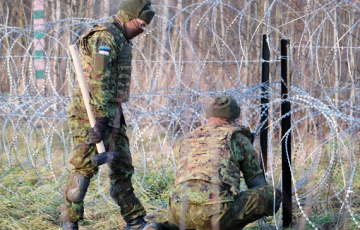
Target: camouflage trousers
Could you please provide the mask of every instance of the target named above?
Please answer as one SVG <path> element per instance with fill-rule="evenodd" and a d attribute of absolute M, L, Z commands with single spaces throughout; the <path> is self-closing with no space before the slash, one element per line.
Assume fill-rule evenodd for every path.
<path fill-rule="evenodd" d="M 168 206 L 168 222 L 160 224 L 161 230 L 174 229 L 199 229 L 203 230 L 218 229 L 241 229 L 250 223 L 263 217 L 273 215 L 274 211 L 274 191 L 272 186 L 265 185 L 250 189 L 245 191 L 234 197 L 234 201 L 230 202 L 218 203 L 202 205 L 200 204 L 187 203 L 183 201 L 178 201 L 170 198 Z M 280 193 L 276 192 L 276 206 L 275 210 L 278 210 L 281 199 Z"/>
<path fill-rule="evenodd" d="M 121 214 L 125 221 L 131 220 L 137 217 L 144 216 L 146 215 L 145 209 L 139 200 L 134 194 L 131 182 L 131 178 L 134 172 L 134 168 L 132 164 L 132 158 L 129 147 L 129 141 L 126 132 L 125 124 L 121 124 L 120 128 L 109 127 L 103 141 L 106 149 L 109 152 L 119 152 L 119 155 L 109 164 L 110 170 L 109 176 L 110 180 L 110 194 L 120 207 L 121 211 Z M 62 217 L 62 221 L 76 222 L 83 219 L 84 207 L 83 201 L 77 202 L 73 202 L 68 199 L 66 193 L 67 189 L 71 186 L 74 174 L 81 174 L 90 180 L 98 171 L 98 167 L 94 167 L 91 162 L 91 157 L 97 154 L 96 145 L 93 144 L 89 145 L 84 142 L 88 136 L 88 130 L 90 127 L 89 121 L 77 118 L 78 117 L 69 117 L 69 123 L 73 136 L 74 148 L 72 154 L 72 158 L 70 162 L 74 167 L 73 171 L 67 182 L 63 202 L 61 206 Z"/>

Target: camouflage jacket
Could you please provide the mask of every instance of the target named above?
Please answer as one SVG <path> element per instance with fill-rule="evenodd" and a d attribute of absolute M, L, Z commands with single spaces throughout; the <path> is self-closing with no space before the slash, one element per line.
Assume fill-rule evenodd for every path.
<path fill-rule="evenodd" d="M 249 129 L 244 127 L 229 125 L 224 126 L 202 126 L 189 133 L 182 142 L 180 148 L 180 153 L 177 172 L 175 182 L 176 187 L 173 195 L 181 197 L 186 196 L 190 202 L 201 203 L 213 203 L 214 199 L 220 202 L 225 202 L 233 199 L 232 197 L 238 193 L 240 185 L 240 170 L 243 174 L 245 181 L 249 181 L 256 176 L 262 174 L 262 170 L 257 160 L 256 153 L 252 144 L 250 143 L 251 133 Z"/>
<path fill-rule="evenodd" d="M 90 104 L 95 117 L 106 117 L 110 118 L 109 126 L 114 126 L 114 121 L 118 107 L 118 103 L 123 102 L 128 100 L 128 96 L 130 84 L 131 66 L 131 43 L 125 38 L 123 30 L 120 26 L 114 19 L 110 19 L 107 23 L 94 26 L 91 30 L 81 36 L 79 43 L 79 47 L 81 54 L 81 61 L 90 95 Z M 77 84 L 73 93 L 71 102 L 67 108 L 68 116 L 74 116 L 83 119 L 88 119 L 80 88 Z M 99 46 L 106 46 L 110 48 L 110 52 L 108 56 L 99 54 Z"/>

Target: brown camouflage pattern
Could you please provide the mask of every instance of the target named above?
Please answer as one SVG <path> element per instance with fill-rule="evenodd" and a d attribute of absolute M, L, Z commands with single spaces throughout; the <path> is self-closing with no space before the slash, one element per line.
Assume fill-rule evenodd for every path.
<path fill-rule="evenodd" d="M 236 125 L 224 125 L 222 126 L 202 126 L 188 133 L 185 139 L 181 142 L 177 173 L 175 181 L 175 186 L 189 180 L 203 180 L 220 186 L 229 187 L 230 191 L 236 196 L 237 191 L 240 186 L 240 165 L 242 154 L 231 154 L 231 147 L 230 145 L 232 136 L 237 133 L 248 135 L 251 131 L 244 127 L 240 127 Z M 259 173 L 263 172 L 259 169 L 255 169 L 255 174 L 251 175 L 251 179 Z M 257 164 L 255 160 L 252 164 Z"/>
<path fill-rule="evenodd" d="M 94 113 L 95 117 L 110 117 L 109 126 L 103 142 L 107 151 L 112 152 L 119 152 L 119 155 L 114 159 L 110 165 L 110 183 L 114 188 L 126 184 L 130 185 L 117 193 L 117 200 L 125 200 L 120 205 L 121 213 L 125 221 L 146 215 L 145 210 L 140 201 L 136 198 L 129 200 L 123 199 L 126 197 L 131 197 L 134 192 L 130 182 L 135 169 L 132 164 L 132 158 L 129 147 L 129 141 L 126 135 L 126 127 L 125 122 L 120 122 L 122 114 L 120 100 L 116 100 L 120 90 L 114 90 L 113 84 L 120 86 L 125 83 L 130 85 L 131 59 L 131 47 L 129 42 L 125 39 L 123 34 L 118 34 L 119 38 L 123 43 L 117 43 L 114 37 L 100 26 L 100 27 L 88 33 L 82 37 L 81 48 L 82 55 L 81 58 L 84 71 L 91 98 L 90 104 Z M 72 157 L 69 164 L 73 164 L 72 173 L 79 173 L 90 179 L 98 172 L 98 167 L 94 167 L 91 163 L 91 157 L 98 154 L 95 144 L 89 145 L 85 144 L 85 140 L 88 138 L 90 126 L 79 86 L 76 86 L 70 105 L 67 109 L 68 113 L 68 121 L 69 127 L 73 136 L 74 148 L 71 153 Z M 61 207 L 62 217 L 62 221 L 76 222 L 83 219 L 84 209 L 84 202 L 70 202 L 65 195 Z M 103 72 L 99 73 L 92 72 L 92 61 L 90 57 L 99 51 L 99 46 L 108 46 L 110 49 L 108 68 Z M 72 182 L 70 177 L 65 186 L 70 186 Z M 114 23 L 114 19 L 110 19 L 110 23 Z M 118 89 L 124 90 L 124 87 L 118 87 Z"/>
<path fill-rule="evenodd" d="M 177 188 L 173 193 L 168 206 L 168 222 L 160 224 L 161 229 L 177 229 L 181 226 L 187 229 L 199 229 L 203 230 L 218 229 L 241 229 L 250 223 L 263 217 L 273 215 L 274 195 L 274 191 L 273 186 L 265 185 L 250 189 L 249 189 L 233 197 L 234 201 L 229 202 L 206 204 L 197 204 L 187 201 L 187 197 L 183 193 L 185 188 Z M 276 202 L 276 206 L 279 207 L 281 199 L 280 193 L 275 190 Z M 198 182 L 188 182 L 188 186 L 197 187 Z"/>
<path fill-rule="evenodd" d="M 114 118 L 116 114 L 118 103 L 128 101 L 130 86 L 132 49 L 131 44 L 124 36 L 122 29 L 113 18 L 109 20 L 113 26 L 112 29 L 117 32 L 116 34 L 117 38 L 115 38 L 107 31 L 105 26 L 101 25 L 95 27 L 85 34 L 80 39 L 80 44 L 81 60 L 87 84 L 90 94 L 90 105 L 95 117 L 108 117 L 110 120 L 109 125 L 114 127 Z M 68 116 L 74 116 L 87 120 L 87 114 L 79 85 L 76 85 L 71 102 L 67 109 Z M 110 54 L 108 57 L 108 65 L 104 72 L 98 72 L 93 70 L 93 55 L 99 53 L 99 46 L 106 46 L 110 48 Z"/>
<path fill-rule="evenodd" d="M 226 168 L 229 164 L 227 161 L 231 160 L 233 165 L 237 165 L 237 176 L 234 171 L 228 176 L 234 176 L 235 181 L 239 179 L 238 175 L 243 174 L 245 181 L 249 181 L 258 175 L 263 173 L 257 160 L 257 155 L 250 141 L 251 134 L 250 129 L 233 124 L 231 125 L 200 127 L 187 135 L 185 141 L 189 143 L 189 147 L 184 149 L 195 152 L 191 154 L 186 154 L 180 151 L 180 158 L 177 176 L 188 178 L 182 182 L 177 184 L 169 199 L 168 210 L 168 221 L 159 225 L 164 229 L 177 229 L 181 228 L 192 229 L 242 229 L 245 225 L 265 216 L 273 215 L 274 211 L 273 207 L 275 203 L 277 211 L 281 201 L 281 194 L 271 186 L 267 185 L 257 187 L 241 192 L 237 182 L 233 184 L 235 193 L 227 183 L 220 185 L 217 183 L 212 183 L 212 178 L 206 180 L 200 179 L 189 179 L 193 176 L 197 178 L 198 168 L 194 174 L 192 168 L 187 167 L 193 164 L 189 161 L 199 161 L 203 164 L 199 166 L 202 171 L 214 176 L 214 172 L 220 174 L 226 171 L 222 167 Z M 215 157 L 225 157 L 226 161 L 216 166 L 213 162 L 221 162 L 221 160 L 216 161 Z M 211 151 L 214 155 L 208 154 L 204 151 Z M 190 156 L 187 161 L 184 156 Z M 226 152 L 221 155 L 217 152 Z M 182 172 L 183 169 L 187 169 L 187 172 Z M 212 143 L 217 140 L 219 143 Z M 191 139 L 190 144 L 187 139 Z M 179 177 L 175 179 L 179 182 Z M 214 149 L 220 147 L 219 150 Z M 181 165 L 185 163 L 185 167 Z M 202 156 L 206 157 L 199 159 Z M 210 167 L 206 164 L 209 163 Z"/>

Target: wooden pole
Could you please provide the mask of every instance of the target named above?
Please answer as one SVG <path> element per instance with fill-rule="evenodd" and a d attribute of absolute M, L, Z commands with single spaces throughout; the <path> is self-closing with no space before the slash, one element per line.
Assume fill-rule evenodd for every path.
<path fill-rule="evenodd" d="M 96 122 L 95 117 L 91 109 L 90 102 L 90 96 L 87 85 L 86 81 L 82 67 L 77 46 L 74 44 L 70 46 L 70 50 L 74 65 L 78 81 L 82 94 L 86 109 L 91 126 L 92 127 L 94 127 Z M 98 153 L 103 153 L 105 152 L 105 148 L 103 142 L 103 141 L 100 142 L 96 144 L 96 145 Z"/>

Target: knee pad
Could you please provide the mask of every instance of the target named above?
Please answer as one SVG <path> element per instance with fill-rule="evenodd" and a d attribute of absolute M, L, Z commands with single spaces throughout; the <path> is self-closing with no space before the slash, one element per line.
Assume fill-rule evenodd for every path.
<path fill-rule="evenodd" d="M 71 177 L 72 181 L 71 185 L 67 188 L 66 192 L 66 196 L 69 201 L 75 202 L 79 202 L 83 201 L 90 183 L 90 179 L 89 179 L 82 175 L 78 173 L 77 174 L 73 174 Z"/>

